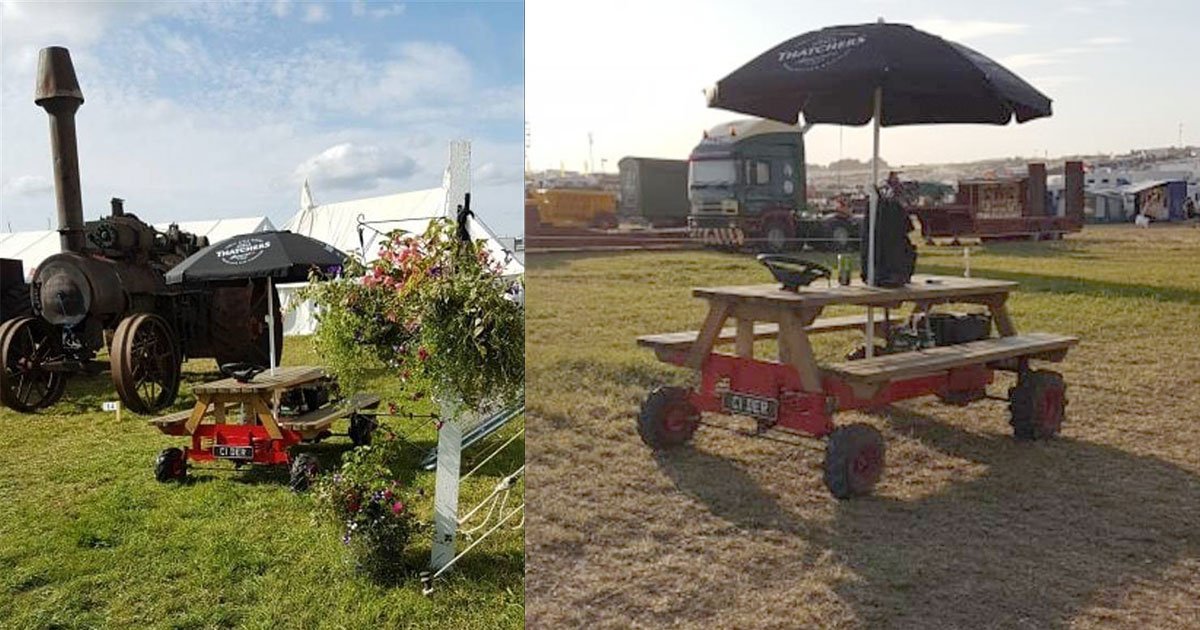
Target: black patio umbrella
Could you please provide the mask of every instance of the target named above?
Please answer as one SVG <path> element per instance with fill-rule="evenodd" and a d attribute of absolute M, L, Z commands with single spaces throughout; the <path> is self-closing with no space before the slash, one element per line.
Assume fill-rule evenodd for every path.
<path fill-rule="evenodd" d="M 940 123 L 982 123 L 1003 125 L 1015 118 L 1019 123 L 1051 115 L 1051 100 L 1010 71 L 975 50 L 903 24 L 880 22 L 830 27 L 800 35 L 771 48 L 721 80 L 707 92 L 709 106 L 797 125 L 802 114 L 806 124 L 828 123 L 859 126 L 874 121 L 874 148 L 869 216 L 867 280 L 871 286 L 875 284 L 875 240 L 880 126 Z M 873 351 L 873 324 L 867 323 L 868 357 Z"/>
<path fill-rule="evenodd" d="M 166 281 L 169 285 L 187 282 L 210 282 L 259 278 L 267 278 L 268 314 L 271 372 L 275 370 L 275 319 L 272 315 L 275 309 L 272 287 L 274 282 L 306 282 L 314 269 L 324 276 L 336 274 L 345 262 L 346 255 L 331 245 L 315 239 L 288 231 L 266 231 L 230 237 L 211 245 L 190 256 L 167 272 Z"/>

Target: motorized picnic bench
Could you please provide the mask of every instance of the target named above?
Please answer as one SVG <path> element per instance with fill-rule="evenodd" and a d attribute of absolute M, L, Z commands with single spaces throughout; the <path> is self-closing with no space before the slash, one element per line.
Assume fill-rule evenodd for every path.
<path fill-rule="evenodd" d="M 332 424 L 339 419 L 350 418 L 349 436 L 356 445 L 368 444 L 376 424 L 373 418 L 362 412 L 379 406 L 380 396 L 360 393 L 339 401 L 330 402 L 337 383 L 322 368 L 307 366 L 278 367 L 273 375 L 265 371 L 241 379 L 232 377 L 197 385 L 192 389 L 197 401 L 191 409 L 156 417 L 148 422 L 165 434 L 192 437 L 190 447 L 164 449 L 156 460 L 155 475 L 160 482 L 186 477 L 188 461 L 207 462 L 227 459 L 235 464 L 291 465 L 291 488 L 303 491 L 317 471 L 317 460 L 312 454 L 295 452 L 294 447 L 301 443 L 313 443 L 330 436 Z"/>
<path fill-rule="evenodd" d="M 832 417 L 839 410 L 878 409 L 896 401 L 934 394 L 948 404 L 963 405 L 985 398 L 995 369 L 1017 372 L 1017 384 L 1008 395 L 1015 437 L 1026 439 L 1049 438 L 1058 432 L 1065 412 L 1065 383 L 1057 372 L 1029 369 L 1030 360 L 1060 361 L 1078 338 L 1050 333 L 1018 333 L 1005 305 L 1009 294 L 1017 286 L 1014 282 L 977 278 L 915 275 L 907 285 L 896 288 L 870 287 L 856 281 L 848 285 L 800 286 L 791 292 L 776 284 L 693 289 L 693 295 L 709 302 L 708 314 L 700 330 L 641 336 L 637 344 L 654 350 L 659 360 L 700 371 L 698 388 L 659 387 L 646 398 L 638 418 L 639 435 L 651 448 L 664 449 L 686 443 L 700 424 L 701 412 L 751 417 L 757 424 L 755 434 L 774 428 L 819 438 L 828 436 L 823 478 L 831 493 L 839 499 L 869 493 L 883 472 L 885 446 L 879 431 L 864 423 L 835 428 Z M 874 327 L 885 339 L 902 322 L 915 329 L 936 319 L 933 307 L 952 303 L 984 306 L 984 331 L 971 341 L 881 348 L 878 356 L 852 359 L 822 366 L 815 359 L 809 335 L 866 328 L 867 313 L 825 318 L 819 316 L 826 306 L 845 305 L 875 308 Z M 778 342 L 778 360 L 755 357 L 755 340 L 774 339 Z M 734 342 L 735 354 L 713 351 L 716 344 Z M 892 312 L 911 303 L 913 312 L 903 319 Z M 939 313 L 948 318 L 962 317 L 961 313 Z M 725 327 L 731 318 L 737 325 Z"/>

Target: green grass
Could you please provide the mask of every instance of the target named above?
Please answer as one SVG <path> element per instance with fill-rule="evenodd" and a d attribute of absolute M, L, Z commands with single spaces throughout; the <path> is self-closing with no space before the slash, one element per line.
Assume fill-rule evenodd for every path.
<path fill-rule="evenodd" d="M 655 455 L 638 440 L 634 420 L 644 396 L 657 385 L 695 383 L 694 373 L 661 363 L 634 342 L 637 335 L 699 328 L 707 308 L 689 293 L 694 286 L 767 283 L 771 277 L 749 256 L 711 252 L 542 255 L 528 258 L 527 383 L 529 406 L 528 622 L 539 627 L 1143 627 L 1191 628 L 1200 617 L 1200 334 L 1200 228 L 1190 225 L 1140 230 L 1122 226 L 1090 228 L 1063 241 L 998 243 L 973 248 L 972 275 L 1017 280 L 1009 309 L 1019 330 L 1077 334 L 1082 342 L 1057 366 L 1068 382 L 1068 420 L 1059 439 L 1035 444 L 1012 441 L 1005 402 L 985 401 L 960 409 L 924 398 L 895 405 L 882 414 L 839 413 L 837 423 L 868 422 L 883 432 L 888 444 L 888 470 L 873 496 L 840 503 L 829 496 L 821 481 L 822 442 L 793 438 L 786 444 L 702 428 L 689 447 Z M 961 275 L 962 249 L 922 247 L 918 271 Z M 823 361 L 839 357 L 858 344 L 855 332 L 815 337 L 814 348 Z M 999 373 L 990 393 L 1003 397 L 1014 379 Z M 711 422 L 748 429 L 733 418 L 714 417 Z"/>
<path fill-rule="evenodd" d="M 138 416 L 126 413 L 120 422 L 100 409 L 102 401 L 116 399 L 108 374 L 72 381 L 62 402 L 40 414 L 24 415 L 0 408 L 0 628 L 226 628 L 408 627 L 429 628 L 510 628 L 523 626 L 524 541 L 521 530 L 505 530 L 474 549 L 430 597 L 423 596 L 416 575 L 395 586 L 376 585 L 349 566 L 335 526 L 312 519 L 312 498 L 288 491 L 286 470 L 263 468 L 236 470 L 225 464 L 192 469 L 188 484 L 155 483 L 151 466 L 159 449 L 183 445 L 185 439 L 162 435 Z M 464 483 L 460 505 L 470 508 L 525 459 L 521 439 Z M 414 458 L 436 443 L 436 429 L 420 420 L 391 419 L 384 422 L 401 434 L 413 431 Z M 430 409 L 403 396 L 394 379 L 380 377 L 369 388 L 408 412 L 425 414 Z M 177 410 L 190 405 L 189 384 L 215 377 L 212 360 L 188 362 Z M 289 338 L 285 345 L 285 364 L 320 364 L 305 338 Z M 339 436 L 313 447 L 325 467 L 336 466 L 349 440 Z M 412 484 L 424 494 L 416 506 L 427 521 L 431 512 L 433 473 L 413 472 Z M 469 466 L 521 427 L 513 425 L 469 452 L 463 466 Z M 429 557 L 429 536 L 421 536 L 403 561 L 422 569 Z"/>

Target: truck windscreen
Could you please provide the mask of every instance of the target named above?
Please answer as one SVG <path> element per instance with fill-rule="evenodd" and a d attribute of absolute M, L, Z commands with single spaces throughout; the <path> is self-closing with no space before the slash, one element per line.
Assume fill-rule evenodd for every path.
<path fill-rule="evenodd" d="M 733 160 L 694 160 L 689 163 L 689 187 L 724 186 L 736 184 L 736 170 Z"/>

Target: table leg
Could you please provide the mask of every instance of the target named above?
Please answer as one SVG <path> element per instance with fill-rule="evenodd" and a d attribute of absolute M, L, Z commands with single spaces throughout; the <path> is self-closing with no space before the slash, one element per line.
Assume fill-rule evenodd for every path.
<path fill-rule="evenodd" d="M 752 359 L 754 354 L 754 320 L 750 318 L 738 318 L 737 323 L 736 352 L 739 357 L 743 358 Z"/>
<path fill-rule="evenodd" d="M 693 369 L 700 370 L 705 359 L 710 353 L 730 313 L 730 306 L 728 302 L 721 301 L 711 303 L 708 315 L 697 339 L 689 349 L 685 365 Z"/>
<path fill-rule="evenodd" d="M 988 307 L 996 326 L 998 333 L 1003 337 L 1013 336 L 1017 334 L 1015 326 L 1007 310 L 1007 293 L 989 298 L 985 303 Z"/>
<path fill-rule="evenodd" d="M 781 314 L 779 341 L 781 362 L 792 365 L 797 371 L 805 391 L 814 393 L 822 391 L 820 373 L 805 327 L 812 323 L 819 313 L 819 309 L 801 311 L 801 313 L 785 312 Z"/>
<path fill-rule="evenodd" d="M 259 421 L 264 427 L 271 438 L 276 439 L 282 439 L 281 431 L 266 401 L 262 398 L 254 398 L 253 405 Z"/>
<path fill-rule="evenodd" d="M 198 395 L 196 404 L 194 406 L 191 414 L 185 426 L 185 430 L 188 435 L 193 435 L 205 415 L 210 403 L 209 397 L 204 395 Z"/>

